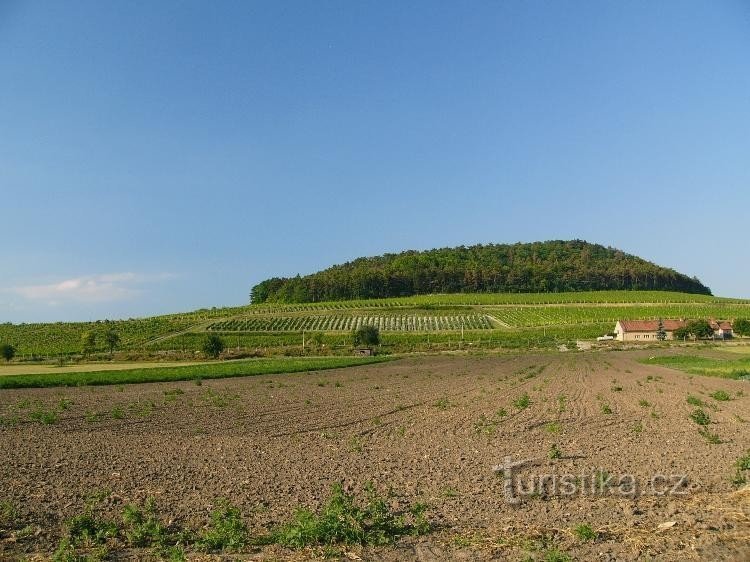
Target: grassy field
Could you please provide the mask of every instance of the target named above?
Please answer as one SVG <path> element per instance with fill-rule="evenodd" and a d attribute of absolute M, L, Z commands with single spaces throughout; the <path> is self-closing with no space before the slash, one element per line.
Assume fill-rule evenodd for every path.
<path fill-rule="evenodd" d="M 75 364 L 66 364 L 62 366 L 51 364 L 29 363 L 18 363 L 0 364 L 0 377 L 14 375 L 44 374 L 48 375 L 66 373 L 74 373 L 98 371 L 111 371 L 133 369 L 162 368 L 211 364 L 206 361 L 197 361 L 193 362 L 185 361 L 150 361 L 125 361 L 123 362 L 87 362 Z"/>
<path fill-rule="evenodd" d="M 727 359 L 689 355 L 681 355 L 679 356 L 653 357 L 643 360 L 644 364 L 663 366 L 681 370 L 690 374 L 694 374 L 739 380 L 750 380 L 750 357 L 744 357 L 736 359 Z"/>
<path fill-rule="evenodd" d="M 459 339 L 463 327 L 465 339 L 481 346 L 498 345 L 505 347 L 532 346 L 552 346 L 578 339 L 589 339 L 613 330 L 617 319 L 698 318 L 736 319 L 750 317 L 750 301 L 689 294 L 653 291 L 599 291 L 573 293 L 428 295 L 402 298 L 297 304 L 265 304 L 226 308 L 203 309 L 187 313 L 117 321 L 41 324 L 0 324 L 0 342 L 13 344 L 22 358 L 80 354 L 83 333 L 103 334 L 106 329 L 114 329 L 121 337 L 120 350 L 137 354 L 163 351 L 196 352 L 208 331 L 224 336 L 228 346 L 268 350 L 272 354 L 301 351 L 302 332 L 321 332 L 327 353 L 336 346 L 348 346 L 348 335 L 353 328 L 366 323 L 380 326 L 386 346 L 427 349 L 436 344 L 450 346 Z M 98 337 L 97 352 L 106 352 L 102 338 Z"/>
<path fill-rule="evenodd" d="M 62 386 L 106 385 L 225 378 L 306 371 L 313 371 L 363 365 L 386 361 L 388 357 L 319 357 L 317 358 L 285 358 L 261 359 L 221 362 L 173 367 L 154 367 L 119 370 L 84 371 L 49 374 L 8 375 L 0 378 L 0 389 L 53 387 Z"/>

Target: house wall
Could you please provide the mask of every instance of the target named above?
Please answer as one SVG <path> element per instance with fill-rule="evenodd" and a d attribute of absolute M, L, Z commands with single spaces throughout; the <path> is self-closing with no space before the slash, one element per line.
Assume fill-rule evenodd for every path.
<path fill-rule="evenodd" d="M 649 342 L 658 342 L 657 333 L 655 332 L 617 332 L 617 339 L 620 341 Z M 673 332 L 669 331 L 666 331 L 666 340 L 674 340 Z"/>

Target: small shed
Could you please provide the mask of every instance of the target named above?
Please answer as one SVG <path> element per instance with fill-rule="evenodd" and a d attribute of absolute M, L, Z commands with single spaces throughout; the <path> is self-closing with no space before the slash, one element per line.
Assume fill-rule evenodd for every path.
<path fill-rule="evenodd" d="M 372 356 L 373 352 L 372 348 L 355 348 L 354 353 L 355 356 Z"/>

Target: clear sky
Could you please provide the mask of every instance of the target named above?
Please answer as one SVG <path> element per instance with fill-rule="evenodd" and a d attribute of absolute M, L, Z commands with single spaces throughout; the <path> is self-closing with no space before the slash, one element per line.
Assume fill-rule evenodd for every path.
<path fill-rule="evenodd" d="M 750 246 L 746 240 L 750 202 L 750 1 L 433 2 L 69 1 L 0 0 L 0 322 L 130 317 L 246 303 L 250 286 L 268 276 L 304 274 L 363 255 L 466 244 L 580 238 L 616 247 L 699 278 L 721 296 L 750 297 Z"/>

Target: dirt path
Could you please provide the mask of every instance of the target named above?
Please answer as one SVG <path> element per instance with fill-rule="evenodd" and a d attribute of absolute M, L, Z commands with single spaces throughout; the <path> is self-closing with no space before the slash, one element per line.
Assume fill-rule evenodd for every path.
<path fill-rule="evenodd" d="M 543 353 L 496 356 L 416 357 L 386 364 L 307 374 L 276 375 L 204 382 L 201 387 L 189 382 L 106 387 L 1 391 L 0 416 L 17 416 L 19 424 L 0 426 L 0 498 L 19 507 L 24 523 L 41 529 L 36 537 L 15 543 L 0 542 L 0 558 L 51 550 L 62 533 L 64 520 L 79 512 L 92 490 L 108 490 L 104 509 L 116 513 L 124 504 L 154 497 L 162 515 L 196 528 L 204 525 L 214 499 L 225 496 L 241 508 L 252 529 L 259 532 L 288 519 L 298 506 L 319 507 L 334 481 L 358 491 L 370 480 L 381 491 L 392 489 L 399 500 L 428 502 L 437 533 L 390 548 L 356 550 L 363 559 L 421 560 L 542 558 L 551 545 L 579 559 L 635 560 L 648 555 L 664 560 L 743 559 L 750 530 L 750 494 L 738 494 L 731 482 L 736 460 L 750 449 L 750 388 L 746 382 L 697 377 L 636 362 L 644 352 Z M 530 482 L 535 474 L 577 475 L 581 483 L 594 474 L 633 475 L 639 486 L 637 497 L 625 497 L 608 489 L 596 494 L 580 489 L 574 494 L 517 494 L 519 504 L 508 503 L 503 480 L 492 469 L 506 459 L 535 461 L 519 471 L 518 482 Z M 689 417 L 694 408 L 685 401 L 690 394 L 705 401 L 711 429 L 724 443 L 709 444 Z M 58 405 L 63 398 L 72 401 L 52 426 L 28 421 L 30 410 Z M 686 475 L 677 495 L 657 495 L 653 475 Z M 571 528 L 585 522 L 602 533 L 599 542 L 583 543 L 574 538 Z M 269 547 L 257 554 L 284 558 L 302 555 Z M 707 395 L 721 388 L 733 399 L 719 403 Z M 560 458 L 550 459 L 553 443 L 560 450 Z M 675 521 L 673 526 L 659 532 L 659 524 Z M 122 419 L 112 419 L 116 409 L 124 413 Z"/>

